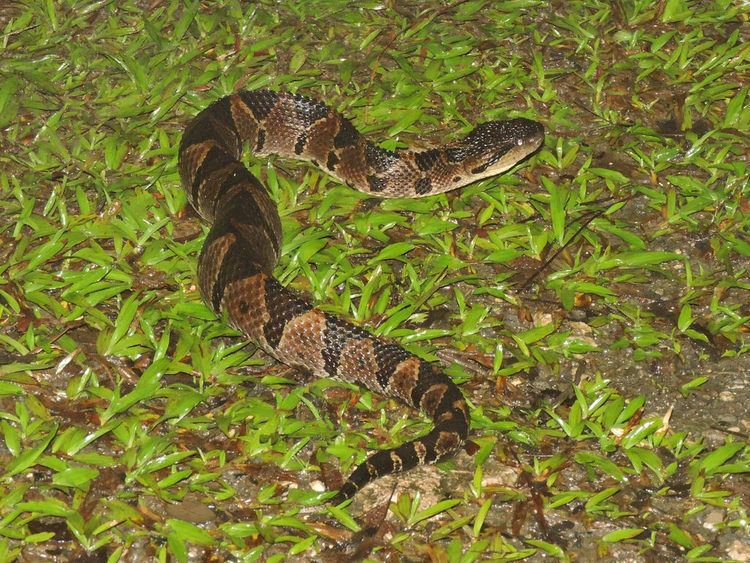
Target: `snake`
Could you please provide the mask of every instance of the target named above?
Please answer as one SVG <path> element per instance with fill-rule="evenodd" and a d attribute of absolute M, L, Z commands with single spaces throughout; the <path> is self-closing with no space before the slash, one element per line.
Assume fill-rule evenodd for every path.
<path fill-rule="evenodd" d="M 245 143 L 256 156 L 276 155 L 310 162 L 338 181 L 377 198 L 420 197 L 446 192 L 506 171 L 536 151 L 544 141 L 544 127 L 538 122 L 523 118 L 481 123 L 461 139 L 435 148 L 387 150 L 365 137 L 346 117 L 323 102 L 299 94 L 262 89 L 236 91 L 210 104 L 190 121 L 183 132 L 178 153 L 179 174 L 189 202 L 203 220 L 211 225 L 198 258 L 197 277 L 202 300 L 218 315 L 277 361 L 317 376 L 353 383 L 419 410 L 434 421 L 429 433 L 390 449 L 377 450 L 356 467 L 330 501 L 336 505 L 353 497 L 363 486 L 384 475 L 451 458 L 461 450 L 468 438 L 470 420 L 467 402 L 457 385 L 435 363 L 424 361 L 391 341 L 373 336 L 367 329 L 315 307 L 302 295 L 282 285 L 272 274 L 281 251 L 282 233 L 279 210 L 261 181 L 251 174 L 240 159 Z"/>

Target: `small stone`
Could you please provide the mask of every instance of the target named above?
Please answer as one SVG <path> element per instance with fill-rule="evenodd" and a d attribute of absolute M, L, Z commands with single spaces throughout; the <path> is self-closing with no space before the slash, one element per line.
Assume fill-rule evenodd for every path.
<path fill-rule="evenodd" d="M 704 527 L 710 530 L 716 530 L 718 524 L 724 521 L 724 515 L 723 511 L 719 510 L 713 510 L 707 514 L 704 519 L 703 524 Z"/>
<path fill-rule="evenodd" d="M 730 559 L 738 561 L 750 561 L 750 545 L 749 545 L 738 540 L 735 540 L 727 550 L 727 554 Z"/>
<path fill-rule="evenodd" d="M 326 490 L 324 483 L 320 480 L 314 480 L 309 483 L 311 489 L 316 492 L 325 492 Z"/>

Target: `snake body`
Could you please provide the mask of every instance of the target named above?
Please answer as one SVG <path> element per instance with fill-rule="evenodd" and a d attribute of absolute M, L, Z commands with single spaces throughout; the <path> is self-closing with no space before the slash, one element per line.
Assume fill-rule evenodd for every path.
<path fill-rule="evenodd" d="M 540 147 L 544 136 L 542 125 L 526 119 L 487 122 L 478 126 L 461 141 L 424 151 L 382 149 L 361 135 L 348 119 L 321 102 L 299 95 L 262 90 L 241 91 L 218 100 L 199 113 L 186 127 L 179 149 L 179 173 L 190 202 L 202 218 L 212 225 L 198 261 L 198 280 L 203 299 L 218 314 L 225 311 L 229 322 L 273 357 L 287 365 L 306 369 L 315 375 L 352 382 L 421 410 L 434 420 L 433 429 L 424 436 L 393 449 L 377 451 L 355 469 L 333 500 L 337 502 L 350 498 L 364 485 L 380 476 L 447 458 L 457 453 L 467 438 L 469 423 L 467 404 L 458 387 L 444 373 L 393 343 L 375 337 L 347 321 L 319 310 L 295 293 L 281 285 L 272 275 L 280 250 L 282 237 L 279 213 L 265 188 L 240 162 L 242 144 L 246 141 L 257 155 L 275 154 L 312 162 L 343 183 L 379 197 L 418 197 L 448 191 L 506 170 Z"/>

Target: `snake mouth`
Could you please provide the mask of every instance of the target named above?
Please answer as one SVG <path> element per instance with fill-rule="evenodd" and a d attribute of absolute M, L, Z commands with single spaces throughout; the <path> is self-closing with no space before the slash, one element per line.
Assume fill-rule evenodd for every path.
<path fill-rule="evenodd" d="M 513 150 L 522 145 L 522 140 L 519 139 L 518 144 L 514 143 L 507 143 L 501 146 L 490 154 L 481 165 L 471 169 L 471 173 L 475 175 L 483 174 L 489 170 L 493 170 L 497 167 L 503 167 L 502 161 L 511 159 L 513 157 L 509 154 L 517 152 Z M 507 169 L 507 166 L 502 169 Z"/>

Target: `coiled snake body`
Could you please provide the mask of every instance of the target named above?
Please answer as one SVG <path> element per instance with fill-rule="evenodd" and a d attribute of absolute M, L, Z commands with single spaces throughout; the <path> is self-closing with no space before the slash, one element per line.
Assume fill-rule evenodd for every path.
<path fill-rule="evenodd" d="M 303 96 L 261 89 L 225 96 L 199 113 L 188 125 L 179 148 L 179 172 L 191 205 L 212 227 L 203 246 L 198 265 L 199 286 L 204 300 L 217 314 L 226 310 L 229 322 L 280 362 L 311 371 L 314 375 L 350 381 L 421 410 L 434 419 L 434 427 L 427 435 L 393 449 L 378 451 L 356 468 L 332 501 L 342 501 L 379 476 L 448 458 L 458 452 L 468 436 L 468 406 L 456 385 L 444 373 L 392 343 L 376 338 L 361 328 L 318 309 L 282 285 L 272 276 L 282 241 L 280 217 L 264 186 L 240 163 L 241 144 L 246 140 L 258 155 L 275 154 L 310 161 L 344 183 L 379 197 L 417 197 L 448 191 L 506 170 L 541 146 L 544 134 L 541 124 L 525 119 L 480 124 L 460 142 L 425 151 L 388 151 L 363 138 L 349 120 L 322 103 Z"/>

